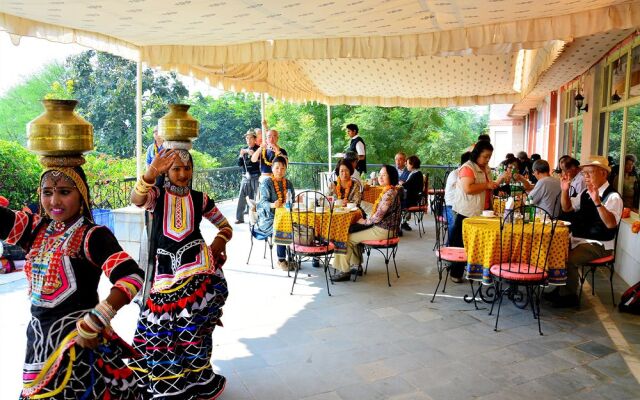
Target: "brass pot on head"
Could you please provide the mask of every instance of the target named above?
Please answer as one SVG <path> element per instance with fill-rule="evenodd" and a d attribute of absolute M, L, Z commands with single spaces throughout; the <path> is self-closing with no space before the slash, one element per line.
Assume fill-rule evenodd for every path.
<path fill-rule="evenodd" d="M 158 133 L 160 137 L 169 142 L 190 142 L 198 136 L 199 125 L 198 121 L 191 116 L 188 112 L 190 105 L 186 104 L 169 104 L 170 111 L 158 120 Z"/>
<path fill-rule="evenodd" d="M 74 111 L 78 101 L 74 100 L 42 100 L 45 109 L 43 113 L 27 124 L 27 148 L 38 155 L 52 157 L 75 156 L 93 150 L 93 126 Z"/>

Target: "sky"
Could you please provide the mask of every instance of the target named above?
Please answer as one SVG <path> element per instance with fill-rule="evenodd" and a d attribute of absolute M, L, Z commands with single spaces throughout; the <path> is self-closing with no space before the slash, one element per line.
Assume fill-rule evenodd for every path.
<path fill-rule="evenodd" d="M 87 50 L 88 48 L 75 44 L 64 44 L 28 37 L 21 37 L 18 47 L 12 43 L 8 34 L 0 31 L 0 97 L 11 88 L 18 85 L 50 63 L 56 61 L 62 64 L 68 56 Z M 190 77 L 182 77 L 182 81 L 191 93 L 197 91 L 217 97 L 223 92 Z"/>

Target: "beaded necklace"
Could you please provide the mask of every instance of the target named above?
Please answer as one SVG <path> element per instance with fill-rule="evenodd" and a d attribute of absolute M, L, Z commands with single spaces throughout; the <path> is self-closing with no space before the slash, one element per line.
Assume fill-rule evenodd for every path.
<path fill-rule="evenodd" d="M 350 194 L 353 183 L 353 179 L 349 179 L 349 183 L 346 187 L 344 193 L 344 195 L 342 194 L 341 181 L 339 178 L 337 181 L 336 192 L 338 199 L 348 199 L 348 195 Z"/>
<path fill-rule="evenodd" d="M 271 161 L 268 160 L 266 154 L 266 147 L 263 147 L 262 150 L 262 157 L 264 161 L 267 166 L 272 166 L 273 162 L 273 160 L 281 154 L 280 150 L 279 148 L 277 153 L 274 152 L 275 155 L 274 156 Z"/>
<path fill-rule="evenodd" d="M 379 203 L 387 191 L 391 190 L 393 186 L 389 185 L 387 186 L 385 186 L 383 191 L 382 192 L 378 197 L 373 206 L 373 212 L 371 213 L 375 214 L 377 210 Z"/>
<path fill-rule="evenodd" d="M 287 180 L 283 178 L 279 179 L 273 178 L 274 187 L 278 198 L 283 204 L 285 202 L 285 198 L 287 191 Z M 280 190 L 279 185 L 280 182 L 282 182 L 282 191 Z"/>
<path fill-rule="evenodd" d="M 31 300 L 34 305 L 41 305 L 41 300 L 42 292 L 45 284 L 45 280 L 52 265 L 52 261 L 56 252 L 61 251 L 67 240 L 84 222 L 84 217 L 81 217 L 63 233 L 59 235 L 49 244 L 51 236 L 60 225 L 54 221 L 50 222 L 45 232 L 37 252 L 33 259 L 31 269 Z"/>

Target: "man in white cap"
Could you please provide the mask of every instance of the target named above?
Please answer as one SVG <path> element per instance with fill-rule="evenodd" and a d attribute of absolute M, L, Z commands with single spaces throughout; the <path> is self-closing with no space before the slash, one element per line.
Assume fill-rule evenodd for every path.
<path fill-rule="evenodd" d="M 590 156 L 587 162 L 581 165 L 581 172 L 585 180 L 586 188 L 577 197 L 570 197 L 571 177 L 567 174 L 563 174 L 561 181 L 561 205 L 564 212 L 571 213 L 571 246 L 567 262 L 567 285 L 545 297 L 553 301 L 554 307 L 571 307 L 577 305 L 578 297 L 578 268 L 587 262 L 611 254 L 614 249 L 616 230 L 621 218 L 623 203 L 621 196 L 608 184 L 607 177 L 611 170 L 606 157 L 600 156 Z"/>

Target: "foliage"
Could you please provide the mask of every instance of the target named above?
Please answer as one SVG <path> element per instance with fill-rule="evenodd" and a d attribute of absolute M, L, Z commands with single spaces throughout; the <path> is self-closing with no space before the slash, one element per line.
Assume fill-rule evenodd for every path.
<path fill-rule="evenodd" d="M 226 93 L 217 99 L 197 93 L 189 99 L 192 106 L 188 112 L 200 122 L 200 130 L 198 139 L 194 141 L 194 148 L 202 152 L 206 152 L 220 161 L 222 165 L 234 165 L 238 155 L 238 150 L 245 145 L 244 133 L 250 128 L 260 126 L 260 102 L 253 95 L 244 93 Z"/>
<path fill-rule="evenodd" d="M 118 157 L 131 157 L 135 154 L 136 63 L 107 53 L 90 50 L 68 58 L 66 64 L 66 79 L 74 82 L 73 92 L 79 103 L 77 111 L 93 125 L 97 150 Z M 157 119 L 168 111 L 167 104 L 182 102 L 189 92 L 174 73 L 160 73 L 146 68 L 142 74 L 143 108 L 143 131 L 145 135 L 145 143 L 151 143 L 153 127 L 157 124 Z"/>
<path fill-rule="evenodd" d="M 22 83 L 10 89 L 0 100 L 0 139 L 16 142 L 26 146 L 26 124 L 45 111 L 40 101 L 50 92 L 54 82 L 64 81 L 65 68 L 56 62 L 48 65 Z"/>
<path fill-rule="evenodd" d="M 39 177 L 42 169 L 36 156 L 17 143 L 3 140 L 0 140 L 0 194 L 6 197 L 10 202 L 10 206 L 15 209 L 20 209 L 23 203 L 37 201 L 37 196 L 36 192 L 39 182 Z"/>
<path fill-rule="evenodd" d="M 135 157 L 127 158 L 117 158 L 104 153 L 93 152 L 84 156 L 87 162 L 82 166 L 87 176 L 87 180 L 91 183 L 104 180 L 120 180 L 125 178 L 136 177 L 136 162 Z M 221 165 L 215 158 L 205 153 L 192 150 L 191 152 L 194 163 L 194 168 L 196 171 L 200 170 L 217 168 Z"/>
<path fill-rule="evenodd" d="M 74 99 L 74 82 L 71 78 L 62 84 L 58 81 L 54 81 L 51 86 L 51 91 L 45 95 L 45 99 L 71 100 Z"/>

